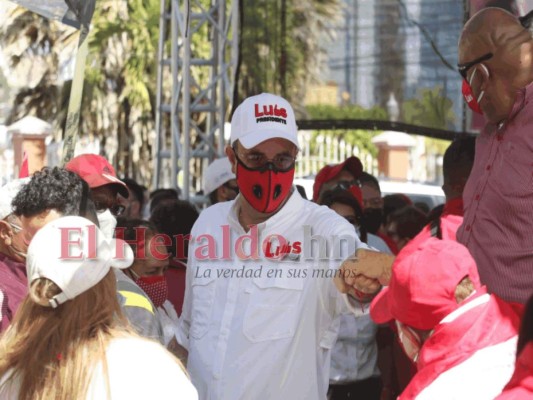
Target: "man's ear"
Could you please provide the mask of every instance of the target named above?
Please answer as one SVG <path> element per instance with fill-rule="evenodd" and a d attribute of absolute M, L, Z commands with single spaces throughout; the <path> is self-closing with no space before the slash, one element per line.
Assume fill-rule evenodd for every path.
<path fill-rule="evenodd" d="M 236 166 L 237 162 L 233 148 L 229 145 L 226 145 L 225 149 L 225 153 L 229 160 L 231 165 L 233 174 L 236 174 Z"/>
<path fill-rule="evenodd" d="M 0 240 L 4 242 L 7 245 L 11 245 L 12 235 L 13 233 L 11 228 L 9 224 L 5 221 L 4 220 L 0 220 Z"/>

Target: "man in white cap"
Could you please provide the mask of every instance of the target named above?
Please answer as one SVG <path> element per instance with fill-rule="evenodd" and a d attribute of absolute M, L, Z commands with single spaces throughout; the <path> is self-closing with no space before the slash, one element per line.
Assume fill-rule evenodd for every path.
<path fill-rule="evenodd" d="M 27 292 L 27 281 L 25 267 L 27 244 L 24 240 L 20 219 L 13 212 L 11 203 L 13 199 L 22 187 L 29 179 L 25 178 L 12 181 L 0 188 L 0 332 L 4 331 L 10 323 L 19 305 Z"/>
<path fill-rule="evenodd" d="M 352 254 L 356 247 L 362 247 L 353 226 L 330 209 L 304 200 L 292 186 L 298 147 L 297 129 L 292 108 L 285 99 L 265 93 L 247 99 L 236 109 L 231 122 L 231 146 L 226 147 L 226 153 L 236 175 L 240 193 L 236 200 L 217 204 L 203 211 L 192 229 L 187 272 L 185 300 L 179 326 L 181 343 L 188 351 L 188 370 L 201 399 L 260 399 L 265 400 L 294 399 L 311 400 L 326 399 L 331 351 L 337 337 L 339 317 L 347 305 L 332 280 L 344 258 Z M 364 300 L 368 301 L 380 287 L 376 285 Z"/>
<path fill-rule="evenodd" d="M 204 194 L 209 196 L 209 198 L 211 205 L 221 202 L 232 200 L 238 195 L 239 191 L 235 177 L 235 175 L 232 171 L 232 166 L 227 158 L 221 158 L 213 161 L 207 168 L 204 174 L 203 184 Z"/>

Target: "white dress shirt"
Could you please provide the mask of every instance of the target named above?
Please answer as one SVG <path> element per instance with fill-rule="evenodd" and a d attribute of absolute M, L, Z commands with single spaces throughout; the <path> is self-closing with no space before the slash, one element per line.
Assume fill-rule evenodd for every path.
<path fill-rule="evenodd" d="M 340 321 L 340 325 L 338 337 L 332 351 L 331 361 L 330 380 L 330 384 L 345 384 L 363 380 L 375 376 L 379 376 L 380 372 L 377 363 L 378 350 L 375 338 L 377 331 L 377 326 L 371 319 L 369 314 L 360 317 L 354 316 L 352 312 L 341 314 Z M 387 254 L 392 254 L 389 248 L 383 240 L 377 236 L 369 233 L 367 236 L 367 244 L 372 248 Z"/>
<path fill-rule="evenodd" d="M 328 386 L 331 349 L 336 339 L 339 326 L 339 315 L 347 310 L 346 303 L 333 284 L 332 277 L 342 262 L 355 248 L 364 246 L 357 238 L 353 226 L 329 208 L 306 201 L 295 190 L 282 209 L 257 227 L 260 243 L 259 258 L 246 260 L 225 253 L 223 248 L 230 240 L 232 249 L 238 238 L 251 232 L 245 232 L 239 223 L 237 201 L 219 203 L 203 211 L 193 228 L 187 273 L 187 282 L 183 310 L 180 320 L 180 343 L 189 350 L 188 369 L 201 400 L 270 400 L 292 399 L 312 400 L 325 399 Z M 299 241 L 301 252 L 279 261 L 265 257 L 266 238 L 272 234 L 282 235 L 296 253 L 295 244 Z M 328 257 L 317 257 L 320 240 L 317 235 L 327 240 Z M 250 240 L 244 244 L 245 254 L 250 254 Z M 339 237 L 343 237 L 341 250 L 336 251 Z M 236 274 L 232 277 L 223 277 L 230 269 Z M 218 260 L 200 260 L 206 255 Z M 310 242 L 314 250 L 310 257 Z M 310 241 L 309 228 L 314 239 Z"/>

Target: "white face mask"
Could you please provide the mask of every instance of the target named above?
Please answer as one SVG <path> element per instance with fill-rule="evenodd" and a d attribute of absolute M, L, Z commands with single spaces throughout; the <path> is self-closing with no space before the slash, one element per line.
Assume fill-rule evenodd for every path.
<path fill-rule="evenodd" d="M 111 239 L 114 237 L 114 233 L 117 223 L 116 219 L 110 211 L 111 210 L 107 209 L 102 212 L 97 212 L 97 216 L 99 224 L 99 228 L 106 237 L 106 238 Z"/>

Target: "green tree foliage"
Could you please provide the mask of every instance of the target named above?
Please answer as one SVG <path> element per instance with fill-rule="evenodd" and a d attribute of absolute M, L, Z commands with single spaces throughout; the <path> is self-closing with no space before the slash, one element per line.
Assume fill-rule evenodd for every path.
<path fill-rule="evenodd" d="M 357 105 L 331 106 L 333 105 L 307 105 L 306 110 L 310 118 L 319 120 L 326 119 L 334 119 L 338 120 L 347 119 L 362 119 L 383 120 L 387 119 L 387 115 L 386 111 L 378 107 L 374 107 L 370 109 L 366 109 Z M 371 139 L 380 132 L 376 131 L 362 130 L 343 130 L 314 131 L 314 138 L 320 134 L 330 135 L 336 139 L 343 139 L 348 143 L 375 156 L 377 155 L 377 148 L 372 144 Z M 314 139 L 311 144 L 312 152 L 314 149 L 315 141 Z"/>
<path fill-rule="evenodd" d="M 243 0 L 243 7 L 241 41 L 241 61 L 238 90 L 238 102 L 242 101 L 245 97 L 267 91 L 284 95 L 298 111 L 303 108 L 303 100 L 308 83 L 317 79 L 320 71 L 320 56 L 323 52 L 319 45 L 320 37 L 330 33 L 331 20 L 340 16 L 340 0 Z M 282 22 L 282 14 L 285 13 L 286 23 L 284 28 Z"/>
<path fill-rule="evenodd" d="M 150 136 L 153 130 L 153 121 L 155 116 L 154 101 L 156 86 L 156 62 L 159 31 L 159 0 L 130 0 L 126 2 L 119 2 L 112 0 L 98 1 L 93 18 L 89 44 L 90 48 L 87 64 L 82 113 L 82 132 L 93 134 L 101 138 L 105 147 L 108 140 L 112 141 L 108 148 L 118 148 L 118 154 L 107 154 L 122 173 L 146 181 L 150 178 L 151 159 Z"/>
<path fill-rule="evenodd" d="M 80 134 L 97 136 L 103 145 L 105 154 L 120 172 L 146 183 L 150 181 L 152 166 L 152 145 L 154 134 L 157 53 L 160 0 L 97 0 L 91 27 L 80 123 Z M 284 88 L 286 96 L 301 113 L 306 84 L 318 76 L 320 55 L 319 38 L 328 32 L 328 23 L 340 13 L 340 0 L 243 0 L 243 19 L 241 33 L 241 67 L 237 91 L 240 101 L 250 95 L 268 91 L 281 94 Z M 62 133 L 70 91 L 70 82 L 64 83 L 61 78 L 61 60 L 74 59 L 78 36 L 77 31 L 17 7 L 4 21 L 1 43 L 13 76 L 7 76 L 9 82 L 17 82 L 15 93 L 16 98 L 11 121 L 31 113 L 56 125 L 59 139 Z M 208 59 L 211 49 L 208 29 L 204 25 L 193 37 L 191 57 Z M 202 87 L 209 78 L 209 71 L 198 68 L 192 79 Z M 211 0 L 199 0 L 204 9 L 211 6 Z M 170 91 L 170 79 L 166 75 L 164 91 Z M 281 24 L 282 10 L 285 16 L 285 24 Z M 195 96 L 197 89 L 193 88 L 190 95 Z M 171 42 L 167 39 L 167 51 Z"/>
<path fill-rule="evenodd" d="M 404 101 L 402 105 L 402 110 L 403 114 L 402 121 L 406 123 L 432 128 L 453 130 L 456 118 L 453 109 L 453 102 L 444 95 L 441 85 L 431 89 L 423 89 L 418 92 L 418 97 Z M 426 145 L 429 152 L 443 154 L 449 144 L 449 141 L 429 138 L 426 138 Z"/>
<path fill-rule="evenodd" d="M 442 87 L 438 86 L 432 89 L 423 89 L 418 92 L 418 97 L 404 101 L 402 106 L 403 116 L 402 120 L 407 123 L 432 128 L 449 129 L 453 129 L 453 125 L 455 121 L 455 115 L 453 111 L 453 101 L 446 97 L 442 91 Z"/>

